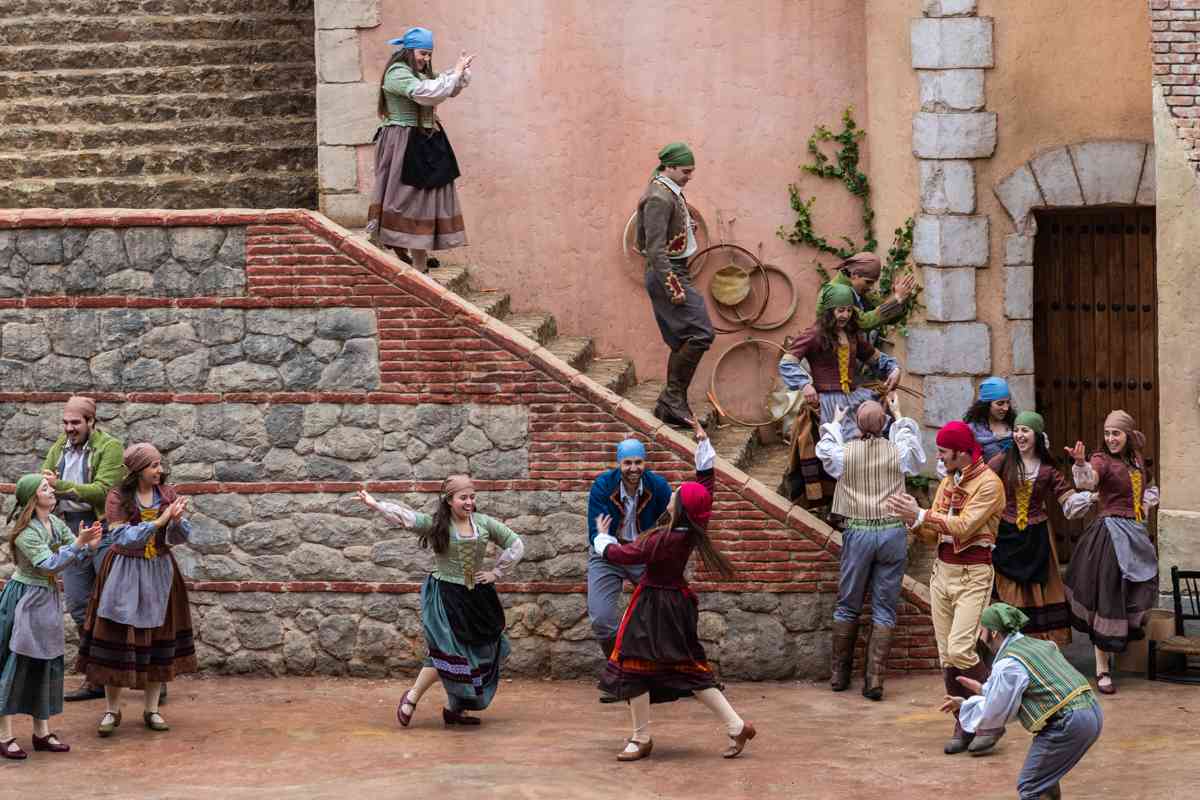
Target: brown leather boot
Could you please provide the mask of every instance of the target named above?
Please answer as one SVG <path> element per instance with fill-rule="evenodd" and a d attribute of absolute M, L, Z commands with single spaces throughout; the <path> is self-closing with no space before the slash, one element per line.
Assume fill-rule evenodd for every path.
<path fill-rule="evenodd" d="M 687 396 L 691 381 L 707 348 L 688 340 L 678 349 L 672 352 L 668 361 L 667 385 L 659 396 L 654 412 L 655 416 L 670 425 L 685 428 L 691 428 L 690 420 L 695 418 L 689 404 Z"/>
<path fill-rule="evenodd" d="M 832 691 L 838 692 L 846 690 L 850 683 L 854 650 L 858 632 L 858 622 L 843 622 L 835 620 L 833 624 L 832 643 L 831 675 L 830 684 Z"/>
<path fill-rule="evenodd" d="M 881 700 L 883 696 L 883 686 L 886 669 L 886 663 L 890 651 L 893 632 L 893 628 L 874 624 L 868 646 L 866 666 L 862 693 L 864 697 L 876 701 Z"/>
<path fill-rule="evenodd" d="M 967 733 L 960 725 L 957 712 L 955 716 L 954 731 L 951 738 L 947 741 L 944 747 L 944 753 L 950 755 L 965 752 L 973 738 L 973 734 Z M 945 691 L 947 695 L 966 698 L 971 694 L 955 679 L 962 673 L 959 669 L 952 667 L 943 667 L 943 674 Z"/>

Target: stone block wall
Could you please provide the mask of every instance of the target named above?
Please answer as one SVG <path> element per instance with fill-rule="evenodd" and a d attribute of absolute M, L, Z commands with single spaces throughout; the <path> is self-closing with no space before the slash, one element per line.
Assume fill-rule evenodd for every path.
<path fill-rule="evenodd" d="M 479 506 L 526 537 L 526 558 L 499 587 L 507 610 L 517 674 L 563 677 L 595 673 L 601 661 L 586 618 L 586 494 L 594 475 L 611 465 L 613 443 L 632 434 L 649 442 L 651 467 L 675 482 L 691 475 L 692 442 L 578 372 L 527 337 L 313 212 L 42 212 L 0 212 L 0 241 L 5 243 L 9 278 L 24 280 L 35 262 L 62 267 L 62 284 L 0 298 L 0 362 L 8 378 L 0 387 L 0 475 L 6 482 L 35 467 L 57 433 L 62 399 L 79 390 L 98 398 L 101 426 L 128 442 L 150 440 L 164 452 L 173 480 L 192 500 L 196 535 L 174 554 L 191 587 L 202 664 L 213 671 L 385 675 L 413 669 L 422 655 L 417 592 L 433 560 L 410 533 L 388 527 L 352 497 L 361 488 L 431 510 L 444 475 L 469 470 L 480 491 Z M 721 581 L 697 568 L 693 582 L 702 594 L 701 631 L 726 676 L 748 678 L 818 677 L 826 673 L 839 541 L 808 527 L 808 515 L 735 468 L 719 463 L 711 533 L 739 570 L 734 580 Z M 923 586 L 908 584 L 891 666 L 898 670 L 934 668 L 936 660 Z M 194 276 L 213 270 L 237 272 L 240 281 L 189 282 L 186 294 L 160 273 Z M 125 270 L 150 276 L 116 292 L 99 278 Z M 84 291 L 67 284 L 67 274 L 97 274 L 99 282 Z"/>

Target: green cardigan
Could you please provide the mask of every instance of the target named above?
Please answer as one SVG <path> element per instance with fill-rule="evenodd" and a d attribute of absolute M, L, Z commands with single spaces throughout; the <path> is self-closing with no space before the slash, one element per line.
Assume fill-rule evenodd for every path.
<path fill-rule="evenodd" d="M 461 539 L 452 531 L 449 546 L 444 553 L 435 554 L 435 565 L 434 578 L 474 588 L 474 574 L 479 571 L 487 550 L 488 543 L 493 542 L 502 550 L 511 546 L 520 537 L 500 521 L 483 514 L 475 513 L 472 518 L 479 535 L 475 540 Z M 432 515 L 416 512 L 412 530 L 422 534 L 431 529 L 433 522 Z"/>
<path fill-rule="evenodd" d="M 124 479 L 126 472 L 123 462 L 123 445 L 119 440 L 98 429 L 94 429 L 87 443 L 90 482 L 81 484 L 59 479 L 54 486 L 56 493 L 72 497 L 92 506 L 98 519 L 104 519 L 105 502 L 108 491 Z M 57 471 L 67 443 L 67 436 L 63 433 L 51 447 L 40 469 Z"/>
<path fill-rule="evenodd" d="M 37 566 L 48 559 L 62 547 L 72 544 L 76 540 L 67 525 L 52 514 L 49 518 L 50 524 L 50 531 L 32 521 L 16 538 L 16 568 L 11 579 L 24 584 L 49 588 L 54 580 L 53 574 L 40 570 Z"/>

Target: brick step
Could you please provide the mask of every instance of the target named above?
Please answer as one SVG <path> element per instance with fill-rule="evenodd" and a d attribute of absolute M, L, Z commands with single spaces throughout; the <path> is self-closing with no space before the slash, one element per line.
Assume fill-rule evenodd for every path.
<path fill-rule="evenodd" d="M 314 89 L 316 80 L 312 61 L 295 61 L 278 64 L 241 64 L 186 66 L 159 68 L 49 70 L 29 72 L 0 72 L 0 101 L 29 97 L 78 98 L 87 96 L 165 94 L 183 94 L 191 92 L 236 94 L 251 92 L 274 91 L 281 87 L 292 89 Z"/>
<path fill-rule="evenodd" d="M 623 394 L 636 383 L 636 374 L 632 360 L 624 357 L 607 357 L 605 358 L 594 358 L 588 366 L 585 374 L 595 382 L 618 394 Z"/>
<path fill-rule="evenodd" d="M 0 208 L 206 208 L 232 207 L 239 208 L 293 207 L 315 209 L 317 205 L 317 181 L 315 169 L 304 173 L 292 174 L 271 172 L 235 173 L 216 173 L 205 175 L 166 175 L 150 177 L 0 181 Z"/>
<path fill-rule="evenodd" d="M 40 44 L 0 48 L 0 64 L 12 71 L 75 69 L 120 69 L 138 67 L 161 68 L 188 65 L 249 64 L 289 63 L 315 58 L 313 37 L 311 33 L 306 37 L 287 40 L 270 39 L 235 41 L 214 41 L 190 39 L 177 41 L 83 44 Z"/>
<path fill-rule="evenodd" d="M 166 16 L 201 15 L 240 15 L 244 14 L 282 16 L 292 15 L 313 20 L 313 0 L 107 0 L 101 5 L 92 0 L 5 0 L 5 15 L 12 17 L 32 17 L 73 18 L 83 16 L 111 16 L 125 18 L 141 15 Z"/>
<path fill-rule="evenodd" d="M 216 171 L 235 173 L 253 171 L 294 173 L 315 170 L 317 157 L 315 142 L 311 141 L 284 142 L 243 147 L 231 147 L 220 141 L 193 147 L 164 146 L 93 151 L 54 151 L 19 154 L 0 153 L 0 178 L 7 180 L 22 179 L 82 178 L 104 176 L 206 175 Z"/>
<path fill-rule="evenodd" d="M 262 120 L 275 116 L 293 116 L 315 113 L 315 93 L 310 90 L 276 92 L 246 93 L 234 97 L 218 94 L 132 95 L 117 95 L 95 98 L 69 99 L 32 97 L 0 103 L 0 116 L 7 125 L 69 125 L 84 119 L 91 124 L 150 123 L 172 121 L 185 122 L 199 120 L 253 119 Z"/>
<path fill-rule="evenodd" d="M 559 336 L 546 345 L 547 350 L 577 370 L 585 372 L 595 355 L 594 342 L 590 337 L 579 337 Z"/>
<path fill-rule="evenodd" d="M 187 142 L 219 142 L 221 146 L 263 146 L 275 141 L 316 141 L 316 123 L 314 114 L 274 117 L 265 124 L 263 120 L 219 120 L 184 123 L 168 122 L 163 123 L 98 125 L 86 124 L 67 126 L 56 125 L 44 126 L 0 125 L 0 152 L 61 150 L 68 151 L 99 150 L 108 148 L 171 145 Z"/>
<path fill-rule="evenodd" d="M 626 398 L 650 412 L 654 409 L 659 395 L 665 387 L 665 382 L 657 379 L 640 381 L 623 393 Z M 713 426 L 716 421 L 716 410 L 706 399 L 698 399 L 694 396 L 699 390 L 699 386 L 693 386 L 689 398 L 689 404 L 695 414 L 697 414 L 702 425 L 706 428 Z"/>
<path fill-rule="evenodd" d="M 545 345 L 552 341 L 557 335 L 556 321 L 552 315 L 538 312 L 530 312 L 532 313 L 510 314 L 504 322 L 540 344 Z"/>
<path fill-rule="evenodd" d="M 470 291 L 462 296 L 495 319 L 503 320 L 511 311 L 511 298 L 508 293 L 496 291 Z"/>
<path fill-rule="evenodd" d="M 312 40 L 314 29 L 314 19 L 295 16 L 278 17 L 245 15 L 227 16 L 137 16 L 127 17 L 113 16 L 15 17 L 7 16 L 0 18 L 0 46 L 17 47 L 56 41 L 66 41 L 78 44 L 125 43 L 141 41 L 154 42 L 185 40 L 239 41 L 275 39 L 282 41 L 298 41 L 306 37 Z"/>

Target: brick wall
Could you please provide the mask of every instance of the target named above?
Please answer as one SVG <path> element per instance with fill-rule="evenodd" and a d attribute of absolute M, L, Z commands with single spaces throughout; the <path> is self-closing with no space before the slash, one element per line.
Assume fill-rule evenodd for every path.
<path fill-rule="evenodd" d="M 600 665 L 586 617 L 585 498 L 593 476 L 611 465 L 614 442 L 632 434 L 649 441 L 651 467 L 675 482 L 691 476 L 692 443 L 641 409 L 591 381 L 532 340 L 313 212 L 29 211 L 0 213 L 0 280 L 19 258 L 73 275 L 88 267 L 107 275 L 135 269 L 244 269 L 244 281 L 220 281 L 221 291 L 179 296 L 152 280 L 131 282 L 124 293 L 108 293 L 102 279 L 90 293 L 24 294 L 0 299 L 0 366 L 29 381 L 9 382 L 0 398 L 1 463 L 6 481 L 35 466 L 57 432 L 58 403 L 80 388 L 98 397 L 102 427 L 130 441 L 148 439 L 163 449 L 183 492 L 194 495 L 198 537 L 176 554 L 191 584 L 203 665 L 214 670 L 378 675 L 412 667 L 422 653 L 415 595 L 431 561 L 406 533 L 388 529 L 352 500 L 359 487 L 430 509 L 443 474 L 469 468 L 481 490 L 480 509 L 505 520 L 528 540 L 527 558 L 500 588 L 508 611 L 516 672 L 562 676 L 589 674 Z M 719 464 L 711 533 L 739 570 L 731 582 L 697 571 L 694 584 L 702 592 L 701 634 L 725 674 L 747 678 L 817 677 L 826 674 L 839 542 L 806 527 L 807 515 L 735 468 Z M 898 670 L 934 668 L 937 662 L 922 587 L 909 581 L 891 666 Z M 73 370 L 47 368 L 46 360 L 70 358 Z M 244 242 L 244 253 L 228 255 L 230 242 Z M 68 372 L 74 385 L 55 385 Z"/>
<path fill-rule="evenodd" d="M 1174 119 L 1178 135 L 1189 151 L 1189 158 L 1194 168 L 1200 169 L 1200 0 L 1150 0 L 1152 23 L 1152 47 L 1154 55 L 1154 82 L 1160 85 L 1167 105 Z"/>

